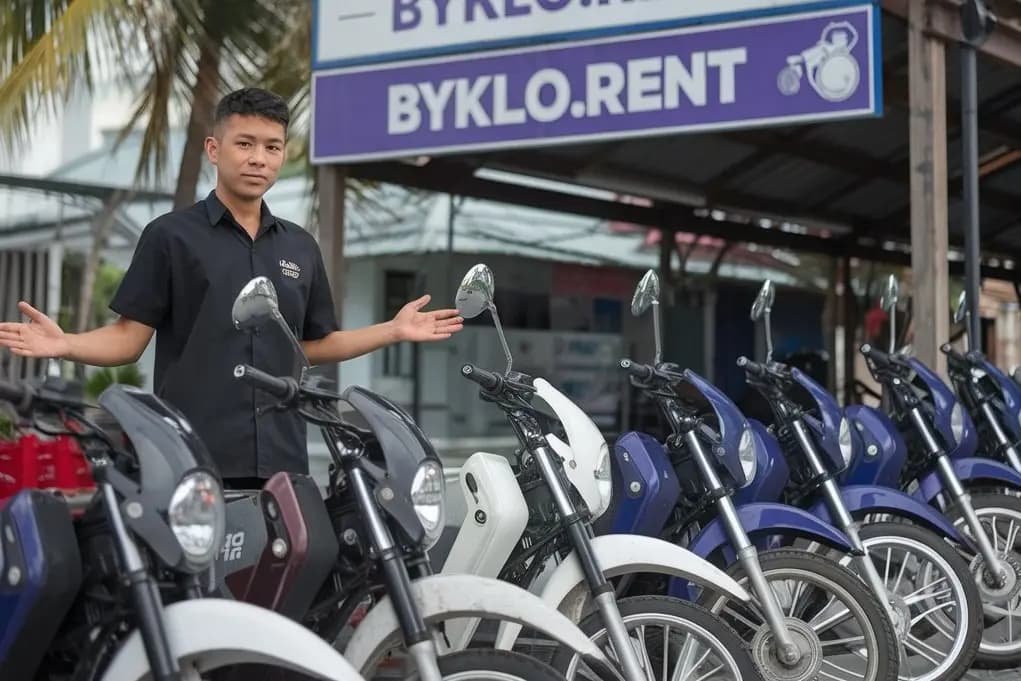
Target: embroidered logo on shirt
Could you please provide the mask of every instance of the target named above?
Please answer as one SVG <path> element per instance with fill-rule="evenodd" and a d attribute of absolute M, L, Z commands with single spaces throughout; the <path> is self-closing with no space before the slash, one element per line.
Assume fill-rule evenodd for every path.
<path fill-rule="evenodd" d="M 295 263 L 287 260 L 281 259 L 279 263 L 283 275 L 296 279 L 299 278 L 301 271 L 300 267 Z"/>

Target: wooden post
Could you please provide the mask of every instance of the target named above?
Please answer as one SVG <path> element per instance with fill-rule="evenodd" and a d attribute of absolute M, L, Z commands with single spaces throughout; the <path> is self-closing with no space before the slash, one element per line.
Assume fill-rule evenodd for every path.
<path fill-rule="evenodd" d="M 852 262 L 850 258 L 844 257 L 840 262 L 842 290 L 843 362 L 843 373 L 842 377 L 844 401 L 845 406 L 853 404 L 855 395 L 854 391 L 855 377 L 855 365 L 858 354 L 857 336 L 856 335 L 858 323 L 857 305 L 852 284 Z"/>
<path fill-rule="evenodd" d="M 927 34 L 929 2 L 911 2 L 908 25 L 910 111 L 909 124 L 910 152 L 911 224 L 914 320 L 915 325 L 914 344 L 916 357 L 936 371 L 945 375 L 945 359 L 939 349 L 948 333 L 949 318 L 947 253 L 948 249 L 946 90 L 945 48 L 941 40 Z"/>
<path fill-rule="evenodd" d="M 345 202 L 347 175 L 347 170 L 344 166 L 330 165 L 323 165 L 318 168 L 319 215 L 318 239 L 330 283 L 338 326 L 343 329 L 344 252 L 345 230 Z M 339 377 L 339 366 L 331 374 Z"/>

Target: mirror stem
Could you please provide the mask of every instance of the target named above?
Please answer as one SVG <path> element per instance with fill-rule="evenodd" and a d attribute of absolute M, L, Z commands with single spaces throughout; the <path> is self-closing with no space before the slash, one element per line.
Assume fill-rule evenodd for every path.
<path fill-rule="evenodd" d="M 662 361 L 662 329 L 660 305 L 659 300 L 653 300 L 652 304 L 653 310 L 654 331 L 655 341 L 655 357 L 654 361 L 655 365 L 659 365 Z"/>
<path fill-rule="evenodd" d="M 495 305 L 490 304 L 489 309 L 495 323 L 507 363 L 505 374 L 509 374 L 512 369 L 512 355 L 508 346 L 499 316 Z"/>
<path fill-rule="evenodd" d="M 766 348 L 767 349 L 766 360 L 767 365 L 772 361 L 773 353 L 773 341 L 771 327 L 771 316 L 769 310 L 767 309 L 764 315 L 764 324 Z"/>
<path fill-rule="evenodd" d="M 891 306 L 890 315 L 890 342 L 889 353 L 892 354 L 896 352 L 896 304 Z"/>

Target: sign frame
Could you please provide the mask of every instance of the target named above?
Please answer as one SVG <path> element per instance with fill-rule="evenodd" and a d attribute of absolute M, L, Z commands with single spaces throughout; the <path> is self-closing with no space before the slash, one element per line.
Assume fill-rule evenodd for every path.
<path fill-rule="evenodd" d="M 427 156 L 556 145 L 662 136 L 682 133 L 711 132 L 843 119 L 876 117 L 882 115 L 883 97 L 881 26 L 881 8 L 871 0 L 858 0 L 822 10 L 793 13 L 733 21 L 718 25 L 721 30 L 830 16 L 857 10 L 867 14 L 869 34 L 868 66 L 861 69 L 872 76 L 868 107 L 862 109 L 754 118 L 745 118 L 728 121 L 608 131 L 576 135 L 556 135 L 507 140 L 447 145 L 432 145 L 358 153 L 318 155 L 316 138 L 318 126 L 317 83 L 322 79 L 345 74 L 371 73 L 440 64 L 464 62 L 486 58 L 519 55 L 668 37 L 675 34 L 692 32 L 711 33 L 715 27 L 690 26 L 632 36 L 618 34 L 568 44 L 540 45 L 464 55 L 449 55 L 393 64 L 346 67 L 312 72 L 310 158 L 311 164 L 346 163 L 403 159 Z"/>

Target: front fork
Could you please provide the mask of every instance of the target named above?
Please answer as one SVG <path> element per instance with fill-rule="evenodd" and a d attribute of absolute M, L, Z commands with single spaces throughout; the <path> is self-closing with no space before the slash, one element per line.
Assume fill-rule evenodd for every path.
<path fill-rule="evenodd" d="M 943 450 L 932 430 L 919 408 L 915 407 L 910 412 L 911 418 L 922 437 L 930 455 L 935 455 L 940 476 L 944 486 L 949 492 L 951 497 L 958 502 L 974 540 L 985 563 L 985 578 L 998 587 L 1003 586 L 1007 577 L 998 555 L 984 530 L 971 502 L 971 498 L 960 481 L 947 454 Z"/>
<path fill-rule="evenodd" d="M 1021 458 L 1013 442 L 1008 436 L 1000 422 L 990 402 L 987 400 L 982 403 L 981 409 L 983 414 L 994 433 L 999 443 L 1003 449 L 1008 462 L 1017 472 L 1021 473 Z"/>
<path fill-rule="evenodd" d="M 790 635 L 783 612 L 776 594 L 769 585 L 759 562 L 757 551 L 743 528 L 732 499 L 727 496 L 722 496 L 717 499 L 716 504 L 731 543 L 737 549 L 737 558 L 748 576 L 752 589 L 757 596 L 763 610 L 765 618 L 776 641 L 777 657 L 783 664 L 793 666 L 801 660 L 802 654 Z M 717 492 L 722 489 L 722 483 L 708 458 L 702 445 L 694 431 L 689 431 L 685 437 L 710 491 Z"/>
<path fill-rule="evenodd" d="M 407 646 L 422 681 L 442 681 L 442 675 L 438 666 L 438 652 L 430 632 L 413 600 L 409 574 L 391 534 L 380 513 L 363 471 L 356 467 L 351 467 L 348 472 L 355 494 L 365 518 L 372 540 L 372 544 L 379 555 L 388 591 Z"/>
<path fill-rule="evenodd" d="M 643 668 L 619 610 L 613 586 L 607 581 L 592 547 L 587 525 L 583 522 L 567 492 L 567 488 L 554 463 L 549 449 L 543 445 L 532 448 L 532 453 L 552 495 L 562 522 L 566 530 L 608 634 L 609 639 L 628 681 L 644 681 L 649 677 Z"/>

